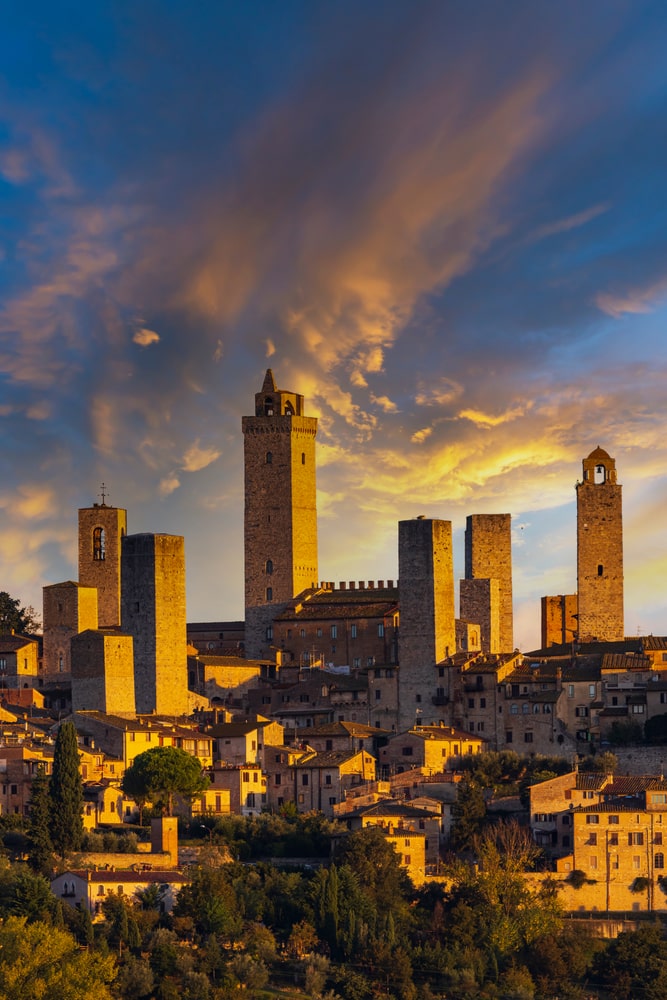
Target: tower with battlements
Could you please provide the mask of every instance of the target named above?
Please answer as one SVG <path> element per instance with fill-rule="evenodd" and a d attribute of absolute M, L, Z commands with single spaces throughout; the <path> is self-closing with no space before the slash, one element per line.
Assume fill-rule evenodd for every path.
<path fill-rule="evenodd" d="M 272 371 L 268 369 L 260 392 L 255 395 L 255 415 L 243 417 L 245 488 L 244 532 L 245 578 L 246 656 L 258 658 L 271 655 L 273 619 L 293 597 L 304 590 L 317 586 L 318 574 L 315 443 L 318 419 L 304 415 L 304 396 L 277 388 Z"/>
<path fill-rule="evenodd" d="M 618 484 L 615 462 L 602 448 L 598 447 L 583 462 L 583 479 L 577 485 L 577 570 L 578 592 L 578 638 L 582 641 L 614 641 L 624 639 L 624 591 L 622 513 L 622 486 Z"/>

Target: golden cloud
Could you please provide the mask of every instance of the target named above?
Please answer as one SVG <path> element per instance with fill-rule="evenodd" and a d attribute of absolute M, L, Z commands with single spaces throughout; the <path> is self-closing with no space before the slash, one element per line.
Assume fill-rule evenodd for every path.
<path fill-rule="evenodd" d="M 190 472 L 195 472 L 205 468 L 218 459 L 222 453 L 220 450 L 212 447 L 204 448 L 200 447 L 200 442 L 198 438 L 186 451 L 183 457 L 181 468 L 185 471 Z"/>
<path fill-rule="evenodd" d="M 142 347 L 146 347 L 152 344 L 158 343 L 160 340 L 158 333 L 152 330 L 145 328 L 141 328 L 134 333 L 132 341 Z"/>

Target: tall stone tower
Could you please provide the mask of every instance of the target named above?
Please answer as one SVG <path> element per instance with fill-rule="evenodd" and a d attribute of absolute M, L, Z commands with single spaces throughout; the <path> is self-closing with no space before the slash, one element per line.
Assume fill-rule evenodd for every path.
<path fill-rule="evenodd" d="M 71 678 L 71 639 L 82 631 L 98 627 L 98 592 L 94 589 L 69 580 L 62 583 L 45 586 L 43 590 L 43 670 L 45 683 L 52 684 L 69 683 Z"/>
<path fill-rule="evenodd" d="M 624 636 L 622 505 L 622 487 L 617 482 L 615 461 L 599 446 L 583 462 L 583 480 L 577 484 L 577 566 L 578 588 L 578 623 L 579 639 L 583 641 L 594 639 L 605 641 L 622 640 Z"/>
<path fill-rule="evenodd" d="M 452 535 L 451 521 L 419 518 L 399 522 L 399 581 L 400 615 L 398 688 L 398 721 L 399 733 L 418 724 L 438 724 L 438 713 L 434 706 L 437 683 L 437 664 L 456 652 Z"/>
<path fill-rule="evenodd" d="M 492 581 L 487 585 L 467 585 L 462 582 L 460 597 L 460 611 L 462 619 L 480 623 L 482 651 L 491 653 L 512 652 L 514 648 L 513 627 L 511 534 L 511 514 L 483 514 L 468 516 L 466 521 L 465 542 L 465 581 Z"/>
<path fill-rule="evenodd" d="M 79 510 L 79 583 L 83 586 L 96 588 L 98 592 L 98 623 L 100 628 L 118 627 L 120 623 L 120 606 L 121 544 L 127 530 L 127 511 L 108 506 L 103 503 Z"/>
<path fill-rule="evenodd" d="M 317 418 L 304 416 L 304 396 L 277 388 L 272 371 L 268 369 L 260 392 L 255 395 L 255 415 L 243 417 L 245 484 L 245 518 L 244 522 L 245 562 L 246 655 L 253 657 L 269 656 L 272 643 L 272 625 L 274 618 L 292 598 L 305 589 L 317 586 L 318 576 L 315 444 Z"/>
<path fill-rule="evenodd" d="M 136 534 L 123 538 L 121 572 L 122 614 L 122 630 L 133 638 L 136 712 L 178 715 L 188 712 L 186 612 L 184 539 L 180 536 L 161 534 Z"/>

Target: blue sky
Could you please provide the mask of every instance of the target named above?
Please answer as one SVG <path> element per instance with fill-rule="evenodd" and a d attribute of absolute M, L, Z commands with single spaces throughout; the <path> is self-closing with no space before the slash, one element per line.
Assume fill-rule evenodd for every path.
<path fill-rule="evenodd" d="M 663 3 L 391 3 L 160 3 L 34 4 L 5 12 L 0 47 L 0 587 L 39 608 L 42 585 L 76 577 L 76 509 L 94 502 L 104 480 L 114 505 L 128 508 L 129 531 L 166 531 L 185 535 L 190 620 L 241 617 L 243 597 L 241 420 L 270 365 L 280 386 L 306 395 L 308 413 L 319 417 L 320 579 L 384 579 L 397 576 L 397 520 L 419 514 L 452 520 L 461 576 L 465 515 L 511 511 L 515 527 L 514 567 L 516 642 L 527 649 L 539 639 L 539 596 L 576 590 L 574 485 L 584 456 L 599 444 L 615 457 L 624 495 L 627 632 L 667 632 L 665 607 L 667 456 L 666 414 L 667 218 L 667 15 Z"/>

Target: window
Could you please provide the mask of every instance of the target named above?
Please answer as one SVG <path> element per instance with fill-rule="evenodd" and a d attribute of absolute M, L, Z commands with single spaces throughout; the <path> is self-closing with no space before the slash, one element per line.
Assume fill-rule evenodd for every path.
<path fill-rule="evenodd" d="M 589 684 L 589 696 L 590 698 L 594 698 L 596 693 L 596 688 L 595 684 Z"/>
<path fill-rule="evenodd" d="M 353 667 L 356 669 L 360 668 L 361 661 L 361 657 L 356 657 L 354 658 L 353 659 Z"/>
<path fill-rule="evenodd" d="M 306 458 L 305 453 L 302 452 L 301 457 L 301 464 L 304 465 L 306 464 Z"/>
<path fill-rule="evenodd" d="M 309 775 L 305 772 L 302 776 L 302 785 L 304 786 L 308 786 L 309 782 Z"/>
<path fill-rule="evenodd" d="M 510 713 L 515 715 L 518 714 L 518 708 L 517 704 L 512 704 L 510 709 Z"/>
<path fill-rule="evenodd" d="M 326 774 L 325 777 L 325 785 L 330 786 L 332 783 L 332 777 L 330 774 Z"/>
<path fill-rule="evenodd" d="M 273 460 L 272 452 L 268 451 L 267 450 L 266 457 L 266 464 L 272 464 L 272 458 Z"/>
<path fill-rule="evenodd" d="M 249 783 L 249 772 L 245 771 L 243 772 L 242 773 L 242 781 L 245 783 Z"/>
<path fill-rule="evenodd" d="M 330 634 L 332 639 L 336 639 L 337 637 L 337 625 L 333 624 L 335 625 L 331 625 L 330 630 Z"/>
<path fill-rule="evenodd" d="M 486 708 L 486 699 L 484 698 L 480 698 L 480 708 L 482 709 Z"/>
<path fill-rule="evenodd" d="M 277 773 L 274 777 L 274 783 L 277 787 L 281 785 L 281 775 Z"/>
<path fill-rule="evenodd" d="M 586 706 L 578 706 L 575 711 L 576 717 L 588 717 L 589 711 Z"/>
<path fill-rule="evenodd" d="M 617 846 L 619 841 L 619 837 L 618 833 L 609 833 L 609 841 L 608 841 L 610 846 Z"/>
<path fill-rule="evenodd" d="M 633 715 L 634 714 L 643 714 L 644 712 L 644 705 L 642 704 L 636 704 L 632 706 Z"/>
<path fill-rule="evenodd" d="M 379 623 L 378 626 L 378 636 L 383 638 L 385 633 L 384 628 L 384 623 Z"/>
<path fill-rule="evenodd" d="M 411 863 L 411 855 L 407 854 L 404 857 L 404 864 L 406 865 L 410 865 Z"/>
<path fill-rule="evenodd" d="M 664 853 L 660 852 L 655 854 L 654 861 L 654 867 L 657 869 L 664 869 Z"/>
<path fill-rule="evenodd" d="M 638 832 L 634 833 L 628 833 L 628 842 L 629 846 L 642 846 L 644 841 L 643 840 L 643 832 Z"/>
<path fill-rule="evenodd" d="M 586 823 L 590 825 L 591 824 L 599 824 L 599 815 L 594 814 L 590 814 L 586 816 Z"/>
<path fill-rule="evenodd" d="M 663 837 L 662 832 L 656 832 L 654 835 L 654 844 L 657 845 L 662 845 L 663 843 Z"/>
<path fill-rule="evenodd" d="M 506 743 L 512 743 L 513 741 L 513 731 L 509 730 L 506 733 L 505 740 L 506 738 Z"/>
<path fill-rule="evenodd" d="M 106 554 L 106 543 L 105 530 L 101 527 L 96 527 L 93 532 L 93 559 L 96 561 L 104 561 Z"/>
<path fill-rule="evenodd" d="M 323 634 L 321 626 L 316 629 L 316 634 L 318 638 L 321 638 Z"/>
<path fill-rule="evenodd" d="M 618 825 L 619 823 L 619 819 L 618 815 L 609 815 L 608 818 L 608 824 L 613 824 Z"/>
<path fill-rule="evenodd" d="M 352 639 L 356 639 L 357 637 L 357 627 L 356 623 L 351 625 L 350 634 Z"/>
<path fill-rule="evenodd" d="M 574 688 L 574 684 L 568 684 L 568 688 L 567 693 L 568 693 L 568 697 L 574 697 L 575 692 Z"/>
<path fill-rule="evenodd" d="M 403 746 L 402 749 L 402 755 L 405 756 L 412 756 L 413 754 L 413 747 L 411 746 Z"/>
<path fill-rule="evenodd" d="M 531 732 L 526 732 L 524 735 L 524 741 L 527 743 L 532 743 L 533 741 L 533 733 Z"/>
<path fill-rule="evenodd" d="M 484 730 L 484 722 L 478 722 L 477 727 L 478 732 L 483 732 Z"/>
<path fill-rule="evenodd" d="M 597 833 L 594 832 L 589 835 L 588 843 L 592 846 L 597 846 Z"/>
<path fill-rule="evenodd" d="M 522 713 L 525 714 L 529 714 L 530 712 L 530 706 L 527 701 L 522 704 Z"/>
<path fill-rule="evenodd" d="M 641 867 L 641 857 L 639 856 L 633 856 L 633 869 L 638 871 Z"/>
<path fill-rule="evenodd" d="M 273 638 L 273 627 L 269 625 L 266 629 L 266 639 L 268 640 L 272 640 Z"/>
<path fill-rule="evenodd" d="M 603 565 L 598 563 L 597 572 L 598 577 L 602 577 L 603 575 Z"/>
<path fill-rule="evenodd" d="M 468 708 L 470 709 L 474 709 L 475 705 L 474 698 L 469 698 L 468 701 Z"/>
<path fill-rule="evenodd" d="M 267 587 L 266 590 L 266 599 L 267 603 L 272 601 L 273 598 L 273 594 L 272 587 Z"/>
<path fill-rule="evenodd" d="M 415 699 L 416 703 L 421 703 L 422 699 L 422 695 L 419 693 L 417 693 Z"/>
<path fill-rule="evenodd" d="M 591 870 L 596 870 L 598 866 L 598 861 L 597 856 L 590 856 L 589 862 L 589 866 Z"/>
<path fill-rule="evenodd" d="M 380 689 L 376 689 L 375 692 L 375 700 L 377 701 L 381 700 L 382 693 Z"/>
<path fill-rule="evenodd" d="M 300 637 L 302 638 L 306 638 L 306 630 L 305 628 L 301 628 L 300 631 Z"/>

